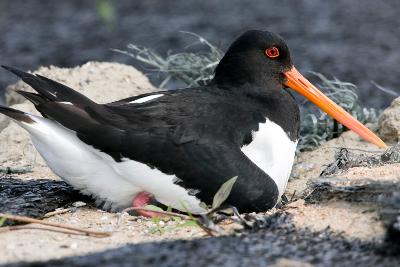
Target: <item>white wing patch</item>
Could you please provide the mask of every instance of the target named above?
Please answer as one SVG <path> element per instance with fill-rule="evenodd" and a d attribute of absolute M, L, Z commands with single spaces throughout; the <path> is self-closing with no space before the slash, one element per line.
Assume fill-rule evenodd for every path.
<path fill-rule="evenodd" d="M 71 102 L 59 102 L 60 104 L 73 105 Z"/>
<path fill-rule="evenodd" d="M 154 94 L 156 95 L 151 95 L 140 98 L 133 101 L 129 102 L 130 104 L 133 103 L 142 103 L 158 98 L 163 96 L 165 94 Z"/>
<path fill-rule="evenodd" d="M 291 141 L 283 129 L 277 124 L 267 119 L 265 123 L 259 125 L 259 130 L 253 133 L 253 141 L 248 145 L 241 148 L 242 152 L 254 163 L 272 178 L 275 182 L 279 190 L 279 196 L 282 196 L 285 190 L 290 175 L 294 160 L 295 153 L 297 145 L 297 139 L 295 142 Z"/>

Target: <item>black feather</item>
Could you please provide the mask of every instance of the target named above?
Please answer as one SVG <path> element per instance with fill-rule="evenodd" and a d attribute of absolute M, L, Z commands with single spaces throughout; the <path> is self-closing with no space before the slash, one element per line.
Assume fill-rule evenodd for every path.
<path fill-rule="evenodd" d="M 1 66 L 5 69 L 13 73 L 19 77 L 28 84 L 37 92 L 42 96 L 46 98 L 51 101 L 64 102 L 69 102 L 73 103 L 77 105 L 86 105 L 95 103 L 88 98 L 72 89 L 62 84 L 47 78 L 40 75 L 36 75 L 25 72 L 12 67 L 6 66 Z"/>
<path fill-rule="evenodd" d="M 35 122 L 29 117 L 29 115 L 21 111 L 7 107 L 3 106 L 0 106 L 0 113 L 5 115 L 17 121 L 25 122 L 27 123 L 31 123 Z"/>
<path fill-rule="evenodd" d="M 29 92 L 20 90 L 15 91 L 20 94 L 35 105 L 38 105 L 48 101 L 47 99 L 42 96 L 41 95 Z"/>

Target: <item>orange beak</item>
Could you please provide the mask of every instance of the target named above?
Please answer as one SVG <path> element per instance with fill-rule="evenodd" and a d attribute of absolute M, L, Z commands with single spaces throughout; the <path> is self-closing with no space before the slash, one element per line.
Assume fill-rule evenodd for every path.
<path fill-rule="evenodd" d="M 301 75 L 295 67 L 292 67 L 292 69 L 284 73 L 287 79 L 287 81 L 283 84 L 299 93 L 305 97 L 317 106 L 322 110 L 342 124 L 353 131 L 359 135 L 367 141 L 372 143 L 376 145 L 381 148 L 387 148 L 387 145 L 377 136 L 360 122 L 352 117 L 352 116 L 326 96 L 306 79 Z"/>

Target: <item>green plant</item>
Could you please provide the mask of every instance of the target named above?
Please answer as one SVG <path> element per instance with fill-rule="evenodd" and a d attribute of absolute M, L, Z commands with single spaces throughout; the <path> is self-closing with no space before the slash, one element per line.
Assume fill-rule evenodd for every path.
<path fill-rule="evenodd" d="M 239 176 L 237 176 L 230 178 L 230 179 L 223 183 L 213 198 L 212 209 L 217 209 L 223 204 L 230 194 L 233 187 L 238 177 Z"/>
<path fill-rule="evenodd" d="M 0 217 L 0 227 L 2 227 L 5 223 L 7 219 L 3 217 Z"/>
<path fill-rule="evenodd" d="M 115 27 L 117 21 L 117 17 L 113 2 L 112 0 L 96 0 L 95 5 L 97 14 L 110 31 L 113 31 Z"/>
<path fill-rule="evenodd" d="M 168 215 L 170 220 L 171 218 L 174 223 L 170 224 L 165 224 L 164 219 L 160 217 L 153 217 L 152 220 L 155 226 L 150 227 L 148 231 L 152 234 L 157 233 L 161 235 L 166 232 L 170 232 L 182 227 L 199 227 L 199 226 L 211 235 L 213 231 L 216 232 L 221 232 L 221 229 L 213 223 L 214 218 L 217 214 L 221 206 L 229 196 L 234 185 L 238 177 L 236 176 L 229 179 L 223 183 L 214 196 L 212 206 L 207 206 L 203 203 L 205 210 L 204 214 L 199 214 L 198 217 L 193 216 L 189 211 L 185 202 L 181 202 L 181 205 L 188 215 L 182 215 L 177 213 L 173 213 L 171 207 L 168 207 L 166 211 L 156 206 L 152 205 L 148 205 L 145 207 L 147 211 L 148 210 L 159 212 L 161 217 L 163 215 Z M 226 209 L 225 212 L 229 212 Z"/>
<path fill-rule="evenodd" d="M 213 77 L 215 68 L 224 54 L 219 49 L 200 36 L 192 33 L 188 33 L 197 38 L 195 44 L 199 43 L 205 45 L 208 51 L 196 53 L 188 52 L 170 53 L 165 57 L 148 48 L 130 44 L 127 47 L 129 51 L 113 50 L 117 52 L 123 53 L 151 67 L 152 70 L 164 75 L 164 78 L 158 87 L 164 88 L 170 80 L 179 80 L 185 83 L 189 87 L 200 86 L 208 83 Z M 300 105 L 301 118 L 300 131 L 300 138 L 298 146 L 299 151 L 309 150 L 341 134 L 345 129 L 334 120 L 323 112 L 316 108 L 307 101 L 303 101 Z M 318 79 L 317 83 L 320 89 L 330 98 L 363 123 L 372 123 L 376 122 L 380 111 L 372 108 L 364 107 L 360 102 L 357 93 L 357 87 L 353 84 L 341 81 L 335 78 L 330 79 L 319 73 L 311 72 L 311 75 Z"/>

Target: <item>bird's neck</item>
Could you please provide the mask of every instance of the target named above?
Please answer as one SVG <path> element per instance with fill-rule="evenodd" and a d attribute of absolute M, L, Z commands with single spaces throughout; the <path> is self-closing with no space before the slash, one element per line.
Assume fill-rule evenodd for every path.
<path fill-rule="evenodd" d="M 299 109 L 297 104 L 293 96 L 287 91 L 283 89 L 279 90 L 273 92 L 264 90 L 262 93 L 262 87 L 258 90 L 253 89 L 253 93 L 248 96 L 253 99 L 255 108 L 259 114 L 262 114 L 262 118 L 257 123 L 264 123 L 266 119 L 275 123 L 280 126 L 283 130 L 289 137 L 293 141 L 298 139 L 300 118 L 299 113 Z M 258 94 L 259 95 L 254 96 L 254 91 L 258 91 Z"/>

